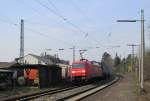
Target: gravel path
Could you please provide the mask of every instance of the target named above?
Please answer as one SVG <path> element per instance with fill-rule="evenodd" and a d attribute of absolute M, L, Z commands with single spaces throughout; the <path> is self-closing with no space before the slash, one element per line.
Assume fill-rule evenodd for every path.
<path fill-rule="evenodd" d="M 124 78 L 115 84 L 101 91 L 86 98 L 81 100 L 82 101 L 137 101 L 137 92 L 136 94 L 137 88 L 136 88 L 137 86 L 135 84 L 135 80 L 133 79 L 131 75 L 125 75 Z"/>

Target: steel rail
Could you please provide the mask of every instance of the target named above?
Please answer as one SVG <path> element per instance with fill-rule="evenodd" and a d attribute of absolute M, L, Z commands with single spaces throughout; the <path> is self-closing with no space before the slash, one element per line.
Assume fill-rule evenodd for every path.
<path fill-rule="evenodd" d="M 113 84 L 120 80 L 121 76 L 116 76 L 115 79 L 110 82 L 106 83 L 107 84 L 99 85 L 94 87 L 80 92 L 66 97 L 56 100 L 58 101 L 77 101 L 89 96 L 107 87 L 108 87 Z"/>
<path fill-rule="evenodd" d="M 55 89 L 43 91 L 29 94 L 26 95 L 14 96 L 2 99 L 0 100 L 3 101 L 26 101 L 37 98 L 42 96 L 49 95 L 61 92 L 73 89 L 78 87 L 80 86 L 70 86 L 72 87 L 67 87 Z"/>

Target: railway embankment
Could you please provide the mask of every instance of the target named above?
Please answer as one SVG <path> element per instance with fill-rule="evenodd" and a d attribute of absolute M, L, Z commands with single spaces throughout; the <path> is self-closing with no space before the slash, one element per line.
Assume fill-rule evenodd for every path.
<path fill-rule="evenodd" d="M 150 96 L 150 93 L 140 93 L 139 91 L 137 82 L 134 76 L 133 75 L 128 73 L 129 74 L 125 74 L 123 79 L 122 79 L 118 82 L 113 85 L 108 87 L 105 89 L 103 89 L 103 90 L 96 93 L 84 99 L 81 100 L 83 101 L 150 101 L 150 99 L 147 97 Z"/>

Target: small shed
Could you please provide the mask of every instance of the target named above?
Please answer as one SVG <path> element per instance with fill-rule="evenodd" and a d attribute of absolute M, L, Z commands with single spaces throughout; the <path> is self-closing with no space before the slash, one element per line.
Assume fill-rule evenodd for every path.
<path fill-rule="evenodd" d="M 13 66 L 8 69 L 20 71 L 25 71 L 20 73 L 23 73 L 24 77 L 28 79 L 27 80 L 27 81 L 30 80 L 26 77 L 28 77 L 28 76 L 33 69 L 37 71 L 39 71 L 33 74 L 31 74 L 33 77 L 38 77 L 39 83 L 38 87 L 39 86 L 41 88 L 50 87 L 52 85 L 59 83 L 62 78 L 61 77 L 61 68 L 57 65 L 46 65 L 37 64 L 33 65 L 23 65 Z"/>
<path fill-rule="evenodd" d="M 4 90 L 5 89 L 6 90 L 11 87 L 13 86 L 13 78 L 12 80 L 13 71 L 9 70 L 0 69 L 0 90 L 3 89 Z"/>

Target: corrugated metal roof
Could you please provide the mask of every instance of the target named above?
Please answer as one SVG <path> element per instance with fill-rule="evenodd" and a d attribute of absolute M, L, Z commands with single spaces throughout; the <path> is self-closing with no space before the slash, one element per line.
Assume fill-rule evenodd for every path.
<path fill-rule="evenodd" d="M 50 56 L 52 57 L 50 58 L 47 58 L 43 56 L 39 56 L 32 54 L 28 54 L 30 55 L 45 63 L 48 64 L 53 64 L 53 61 L 50 59 L 55 57 Z"/>
<path fill-rule="evenodd" d="M 16 62 L 0 62 L 0 68 L 7 68 L 16 64 Z"/>
<path fill-rule="evenodd" d="M 28 54 L 28 55 L 24 56 L 25 57 L 29 55 L 37 59 L 42 62 L 46 64 L 46 65 L 57 64 L 55 63 L 69 64 L 69 61 L 61 60 L 60 59 L 55 57 L 56 56 L 46 55 L 40 56 L 32 54 Z M 17 61 L 22 58 L 16 58 L 16 62 Z"/>

